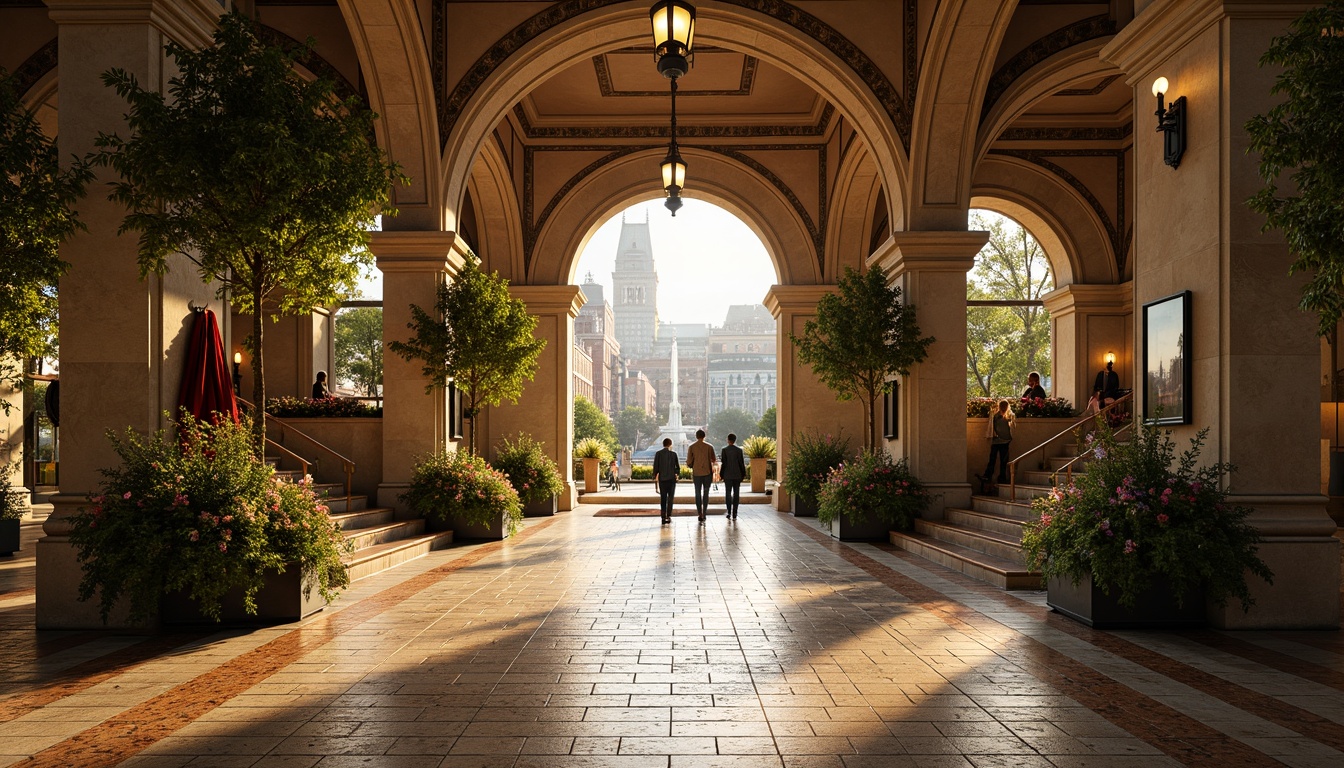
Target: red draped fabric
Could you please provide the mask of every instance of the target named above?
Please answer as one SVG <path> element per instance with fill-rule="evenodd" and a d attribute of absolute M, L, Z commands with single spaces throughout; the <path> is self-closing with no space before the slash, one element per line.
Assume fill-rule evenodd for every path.
<path fill-rule="evenodd" d="M 238 408 L 215 314 L 207 309 L 196 314 L 185 365 L 179 399 L 179 408 L 185 408 L 198 420 L 216 423 L 223 417 L 239 422 Z"/>

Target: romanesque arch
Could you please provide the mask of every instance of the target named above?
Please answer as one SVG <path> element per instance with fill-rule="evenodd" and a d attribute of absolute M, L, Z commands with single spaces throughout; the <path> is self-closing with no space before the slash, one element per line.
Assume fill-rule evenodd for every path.
<path fill-rule="evenodd" d="M 834 195 L 830 208 L 831 221 L 827 227 L 824 273 L 829 281 L 835 281 L 842 273 L 845 266 L 860 268 L 870 254 L 876 217 L 885 198 L 873 158 L 866 148 L 856 142 L 846 153 L 837 172 Z"/>
<path fill-rule="evenodd" d="M 524 282 L 526 274 L 524 259 L 522 213 L 512 187 L 508 165 L 497 145 L 490 141 L 485 146 L 473 169 L 468 188 L 475 212 L 478 242 L 470 243 L 488 270 L 494 270 L 514 282 Z"/>

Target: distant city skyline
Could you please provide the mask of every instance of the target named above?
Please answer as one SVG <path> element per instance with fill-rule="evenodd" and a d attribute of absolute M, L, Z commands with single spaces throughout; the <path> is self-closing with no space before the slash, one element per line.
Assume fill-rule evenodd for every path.
<path fill-rule="evenodd" d="M 711 203 L 689 199 L 673 218 L 659 199 L 629 206 L 623 213 L 632 221 L 643 221 L 647 212 L 659 280 L 658 309 L 660 321 L 670 323 L 699 323 L 721 326 L 730 305 L 762 303 L 767 292 L 778 280 L 773 263 L 758 236 L 733 214 Z M 580 286 L 591 270 L 595 282 L 603 286 L 607 297 L 613 296 L 612 272 L 617 254 L 622 212 L 616 213 L 595 231 L 579 257 L 572 282 Z M 372 268 L 359 280 L 360 299 L 382 300 L 382 274 Z"/>

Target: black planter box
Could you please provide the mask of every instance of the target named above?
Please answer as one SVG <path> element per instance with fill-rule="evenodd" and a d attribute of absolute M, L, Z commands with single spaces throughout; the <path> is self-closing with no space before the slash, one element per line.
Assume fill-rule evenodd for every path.
<path fill-rule="evenodd" d="M 844 515 L 840 515 L 830 521 L 829 532 L 831 536 L 842 541 L 888 541 L 893 526 L 885 521 L 877 518 L 870 517 L 854 522 Z"/>
<path fill-rule="evenodd" d="M 254 597 L 258 613 L 250 614 L 245 610 L 242 589 L 230 591 L 222 598 L 220 619 L 223 624 L 271 624 L 297 621 L 323 609 L 327 605 L 314 582 L 308 594 L 304 593 L 302 574 L 297 565 L 289 565 L 283 573 L 267 572 L 264 577 L 264 584 Z M 161 599 L 159 620 L 162 625 L 185 625 L 214 624 L 214 620 L 202 613 L 197 603 L 184 592 L 167 594 Z"/>
<path fill-rule="evenodd" d="M 537 501 L 527 502 L 523 504 L 523 511 L 524 517 L 541 517 L 552 516 L 556 514 L 558 507 L 558 502 L 557 497 L 553 496 L 548 498 Z"/>
<path fill-rule="evenodd" d="M 797 495 L 791 495 L 791 506 L 792 514 L 796 517 L 817 517 L 817 506 L 816 502 L 809 503 Z"/>
<path fill-rule="evenodd" d="M 1206 623 L 1206 607 L 1202 590 L 1186 594 L 1181 604 L 1177 605 L 1176 596 L 1165 580 L 1159 577 L 1145 593 L 1140 595 L 1133 610 L 1118 603 L 1118 589 L 1108 596 L 1095 586 L 1089 573 L 1075 586 L 1070 578 L 1051 578 L 1048 583 L 1047 604 L 1056 611 L 1089 626 L 1100 629 L 1161 628 L 1182 628 L 1202 626 Z"/>
<path fill-rule="evenodd" d="M 0 555 L 9 555 L 20 550 L 20 519 L 2 519 L 0 523 Z"/>

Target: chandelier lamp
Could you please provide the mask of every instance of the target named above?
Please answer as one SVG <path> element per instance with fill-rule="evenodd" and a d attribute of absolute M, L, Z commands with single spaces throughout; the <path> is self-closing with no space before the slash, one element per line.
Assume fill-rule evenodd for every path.
<path fill-rule="evenodd" d="M 667 196 L 665 205 L 674 215 L 683 204 L 680 195 L 685 183 L 687 165 L 679 154 L 677 142 L 676 109 L 677 79 L 689 72 L 694 56 L 692 48 L 695 23 L 695 8 L 685 0 L 658 0 L 649 11 L 654 40 L 654 57 L 659 73 L 670 80 L 671 106 L 669 151 L 661 164 L 662 183 Z"/>

